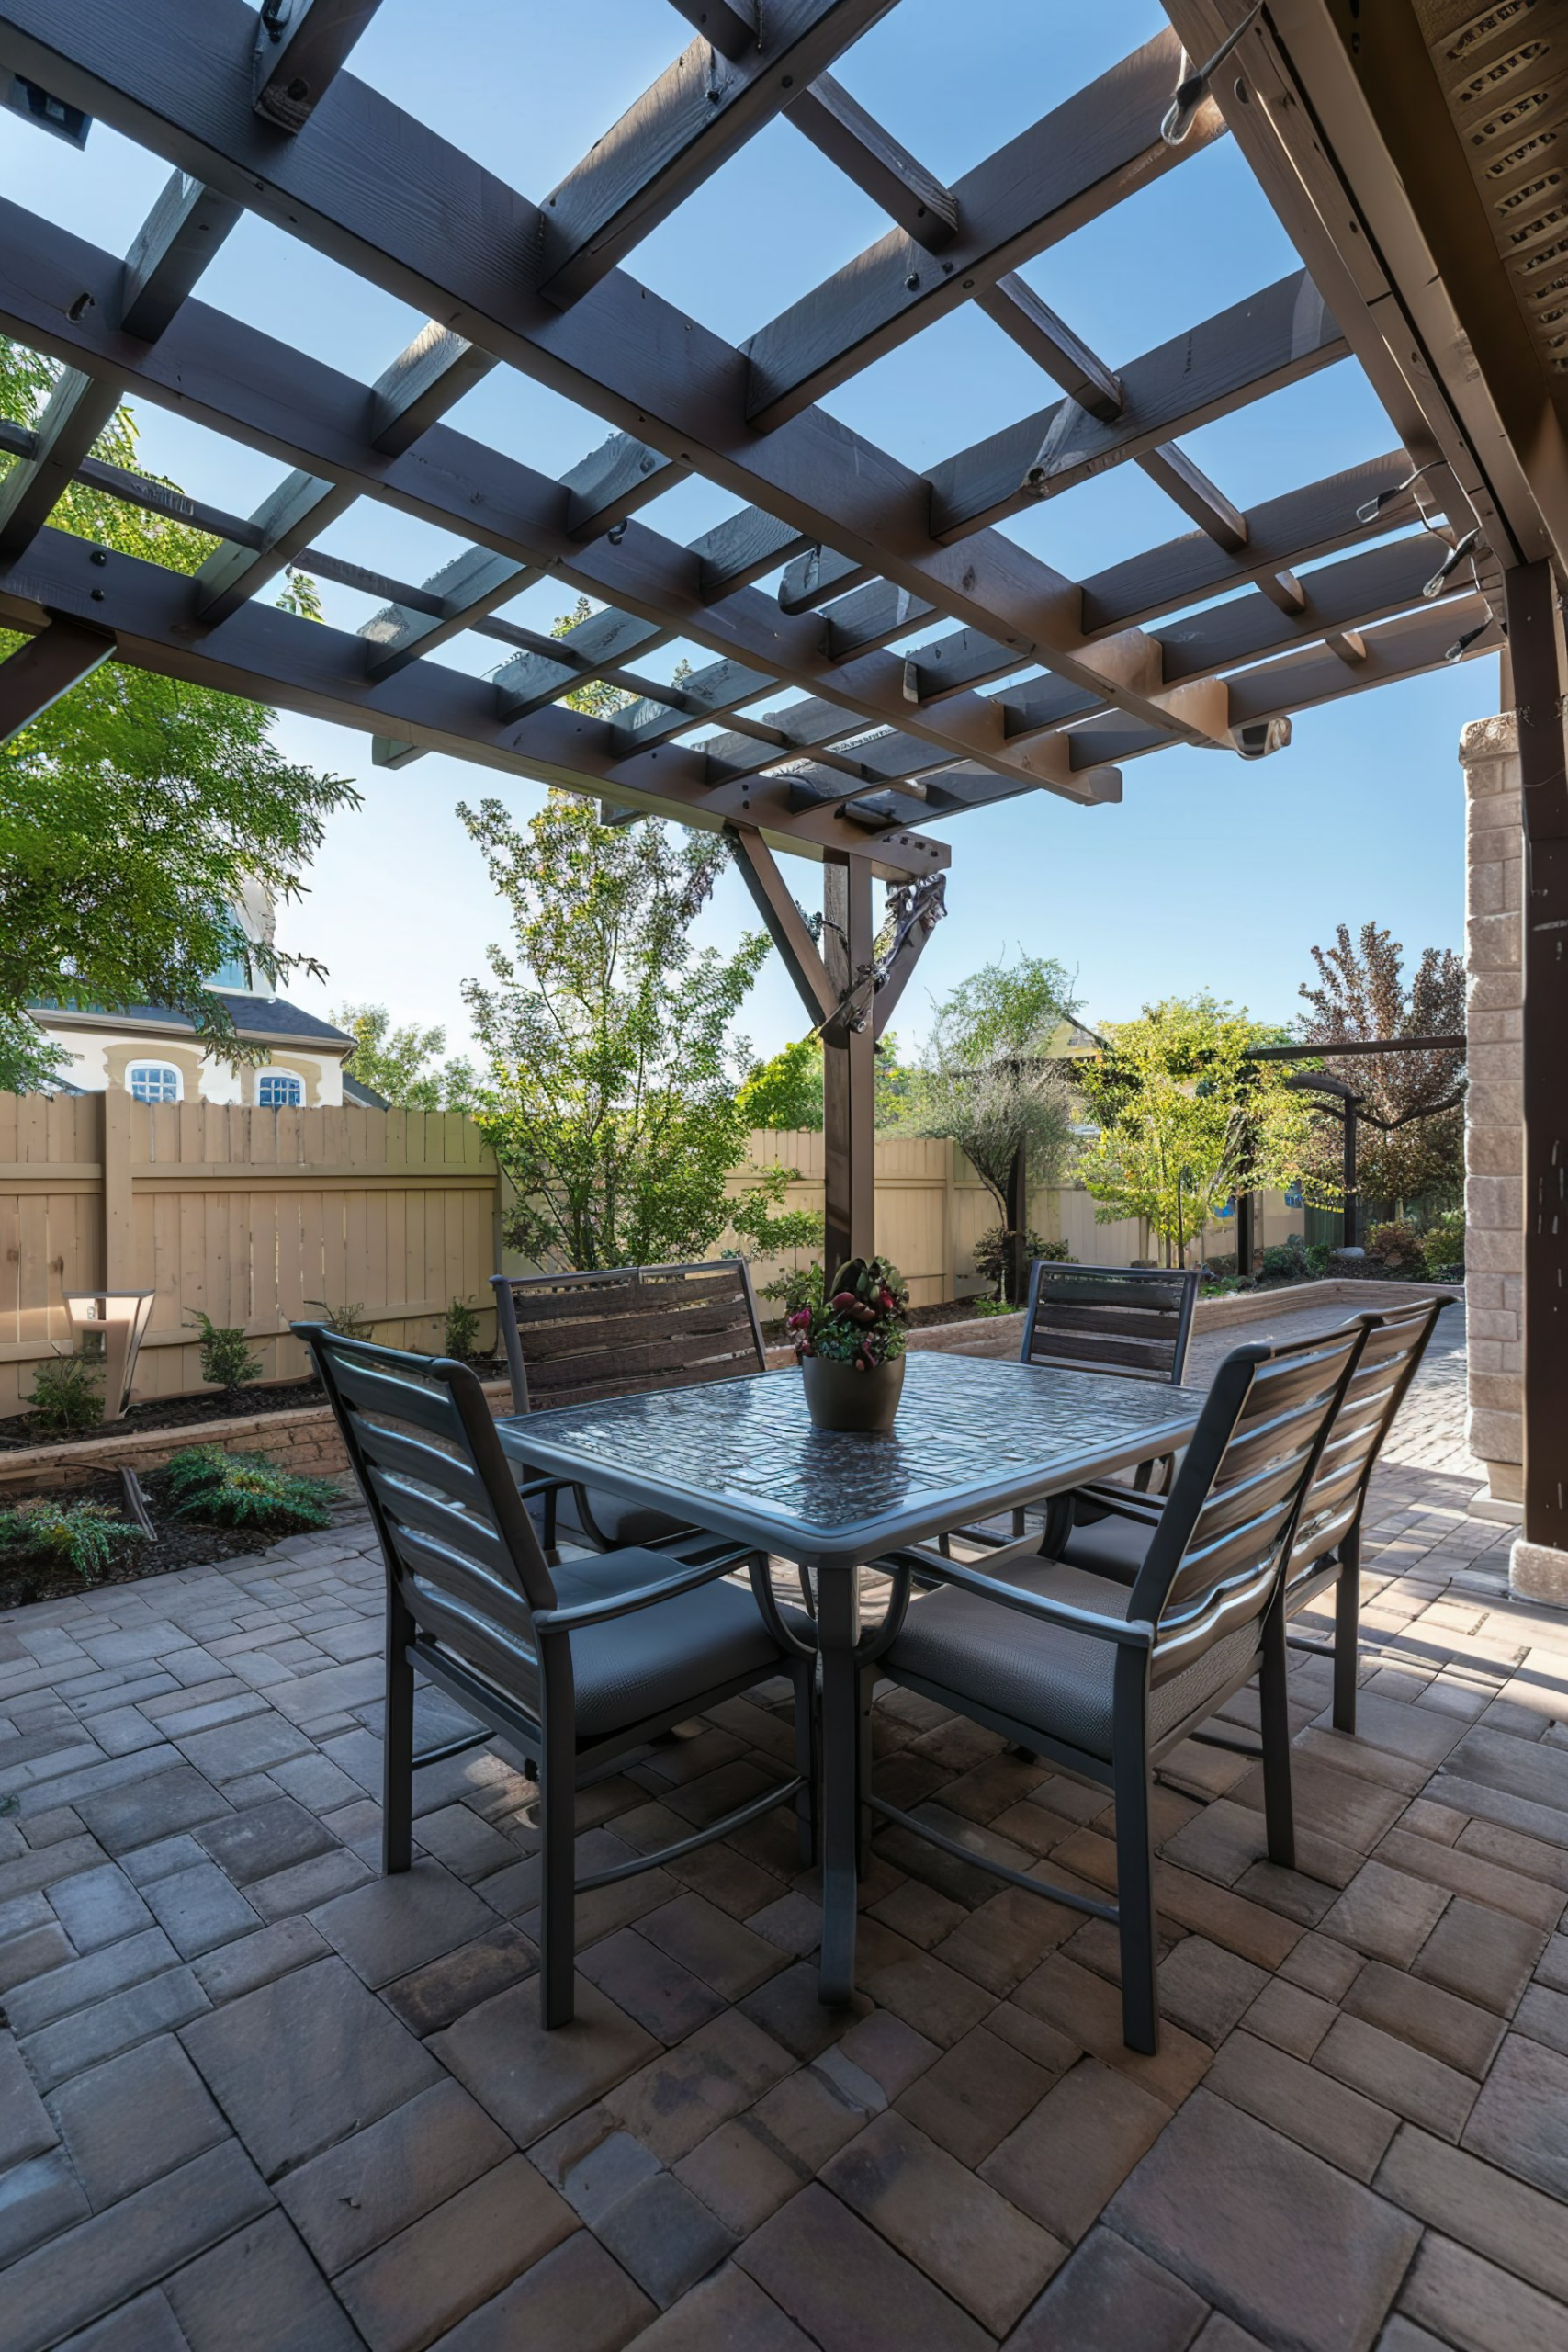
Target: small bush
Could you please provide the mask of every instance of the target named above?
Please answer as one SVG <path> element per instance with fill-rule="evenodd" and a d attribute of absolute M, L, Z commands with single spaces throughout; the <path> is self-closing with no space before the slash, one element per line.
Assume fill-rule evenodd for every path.
<path fill-rule="evenodd" d="M 305 1305 L 320 1308 L 321 1319 L 328 1330 L 337 1335 L 367 1341 L 372 1336 L 374 1325 L 372 1320 L 365 1317 L 362 1303 L 344 1304 L 333 1306 L 323 1300 L 306 1300 Z"/>
<path fill-rule="evenodd" d="M 242 1327 L 218 1327 L 203 1310 L 193 1310 L 186 1319 L 188 1326 L 198 1332 L 201 1377 L 208 1384 L 223 1389 L 228 1397 L 237 1398 L 244 1387 L 260 1380 L 263 1369 L 261 1359 L 251 1352 Z"/>
<path fill-rule="evenodd" d="M 103 1414 L 102 1369 L 90 1364 L 79 1355 L 64 1356 L 58 1353 L 54 1361 L 40 1365 L 28 1400 L 39 1432 L 50 1435 L 67 1435 L 98 1426 Z"/>
<path fill-rule="evenodd" d="M 1368 1257 L 1389 1274 L 1417 1279 L 1425 1275 L 1427 1258 L 1422 1238 L 1408 1221 L 1398 1220 L 1375 1227 L 1367 1239 Z"/>
<path fill-rule="evenodd" d="M 1010 1296 L 1009 1287 L 1014 1275 L 1013 1245 L 1018 1237 L 1013 1231 L 998 1225 L 987 1229 L 977 1238 L 973 1252 L 976 1272 L 996 1285 L 997 1299 L 1001 1302 Z M 1073 1262 L 1066 1241 L 1046 1239 L 1032 1229 L 1026 1229 L 1021 1237 L 1024 1271 L 1038 1259 L 1055 1262 Z"/>
<path fill-rule="evenodd" d="M 329 1482 L 288 1472 L 259 1457 L 231 1455 L 216 1445 L 185 1449 L 170 1461 L 166 1476 L 173 1513 L 221 1525 L 283 1532 L 323 1528 L 330 1525 L 336 1491 Z"/>
<path fill-rule="evenodd" d="M 443 1352 L 447 1357 L 465 1363 L 475 1353 L 480 1318 L 479 1310 L 468 1301 L 455 1296 L 446 1315 Z"/>
<path fill-rule="evenodd" d="M 149 1541 L 146 1532 L 106 1505 L 84 1500 L 66 1504 L 47 1498 L 0 1510 L 0 1565 L 33 1561 L 70 1565 L 87 1583 L 96 1581 L 109 1570 L 122 1553 L 135 1549 Z"/>
<path fill-rule="evenodd" d="M 824 1295 L 824 1272 L 820 1262 L 791 1269 L 762 1287 L 760 1295 L 765 1299 L 781 1304 L 786 1317 L 798 1311 L 822 1306 Z"/>
<path fill-rule="evenodd" d="M 1429 1224 L 1421 1238 L 1428 1267 L 1462 1268 L 1465 1258 L 1466 1227 L 1464 1216 L 1462 1210 L 1453 1212 Z"/>

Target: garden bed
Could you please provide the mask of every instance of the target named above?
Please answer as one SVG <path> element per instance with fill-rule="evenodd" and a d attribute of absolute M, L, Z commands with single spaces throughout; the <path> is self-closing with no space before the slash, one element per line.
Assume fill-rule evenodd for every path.
<path fill-rule="evenodd" d="M 47 1433 L 38 1430 L 32 1415 L 25 1414 L 0 1420 L 0 1454 L 56 1446 L 73 1446 L 96 1440 L 113 1441 L 164 1431 L 198 1430 L 202 1442 L 238 1418 L 248 1421 L 272 1414 L 326 1408 L 325 1393 L 318 1380 L 311 1376 L 286 1383 L 260 1385 L 245 1389 L 238 1406 L 222 1390 L 151 1399 L 132 1404 L 119 1419 L 96 1430 Z M 504 1373 L 504 1364 L 493 1357 L 471 1360 L 481 1379 L 490 1380 Z"/>
<path fill-rule="evenodd" d="M 34 1557 L 20 1559 L 0 1555 L 0 1614 L 35 1603 L 224 1561 L 264 1554 L 296 1531 L 230 1526 L 173 1513 L 164 1476 L 154 1471 L 143 1490 L 155 1532 L 149 1541 L 126 1547 L 96 1571 L 86 1575 L 66 1560 Z M 11 1510 L 36 1501 L 94 1502 L 124 1518 L 124 1490 L 113 1472 L 100 1472 L 72 1480 L 68 1492 L 45 1488 L 5 1491 L 5 1507 Z"/>

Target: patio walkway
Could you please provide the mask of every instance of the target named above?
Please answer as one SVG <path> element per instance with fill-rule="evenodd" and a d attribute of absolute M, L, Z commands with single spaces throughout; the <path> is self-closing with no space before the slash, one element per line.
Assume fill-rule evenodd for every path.
<path fill-rule="evenodd" d="M 1122 2049 L 1113 1934 L 890 1832 L 865 1892 L 858 2010 L 830 2014 L 813 1996 L 818 1910 L 784 1814 L 679 1865 L 584 1899 L 580 2024 L 545 2038 L 536 2025 L 532 1786 L 481 1750 L 420 1776 L 417 1869 L 391 1884 L 377 1879 L 380 1569 L 362 1518 L 267 1554 L 0 1618 L 0 2346 L 6 2352 L 422 2351 L 783 2351 L 795 2346 L 1244 2352 L 1253 2343 L 1319 2352 L 1558 2352 L 1568 2334 L 1568 1938 L 1553 1935 L 1568 1895 L 1568 1618 L 1506 1600 L 1507 1527 L 1465 1514 L 1481 1476 L 1462 1447 L 1461 1315 L 1452 1310 L 1374 1488 L 1360 1736 L 1327 1728 L 1325 1668 L 1293 1657 L 1300 1871 L 1263 1862 L 1258 1771 L 1215 1748 L 1183 1750 L 1159 1793 L 1165 2046 L 1154 2061 Z M 1103 1887 L 1112 1860 L 1103 1794 L 1004 1754 L 991 1736 L 900 1693 L 876 1711 L 882 1785 L 1013 1863 Z M 730 1806 L 787 1758 L 786 1724 L 766 1707 L 738 1700 L 581 1799 L 586 1850 L 600 1862 Z"/>

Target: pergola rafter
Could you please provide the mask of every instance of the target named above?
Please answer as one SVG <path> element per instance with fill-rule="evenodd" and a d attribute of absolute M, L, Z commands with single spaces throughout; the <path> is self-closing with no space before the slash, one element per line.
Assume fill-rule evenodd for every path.
<path fill-rule="evenodd" d="M 873 875 L 903 886 L 941 872 L 950 853 L 931 824 L 1037 789 L 1089 808 L 1122 797 L 1121 765 L 1174 743 L 1258 758 L 1288 742 L 1292 713 L 1495 647 L 1500 564 L 1539 551 L 1510 520 L 1506 461 L 1480 462 L 1463 398 L 1433 401 L 1430 366 L 1394 316 L 1388 263 L 1334 218 L 1335 168 L 1299 137 L 1303 93 L 1279 29 L 1325 18 L 1332 0 L 1269 0 L 1173 145 L 1161 133 L 1178 80 L 1248 16 L 1242 0 L 1168 0 L 1173 25 L 947 184 L 852 95 L 853 43 L 897 8 L 886 0 L 673 0 L 687 46 L 540 203 L 507 185 L 351 70 L 378 0 L 0 0 L 0 63 L 163 157 L 175 175 L 128 261 L 11 204 L 0 205 L 0 329 L 62 364 L 61 388 L 36 432 L 0 427 L 0 617 L 33 640 L 0 670 L 0 719 L 13 731 L 100 659 L 114 657 L 357 728 L 389 767 L 434 751 L 729 832 L 828 1048 L 828 1215 L 836 1247 L 869 1246 L 871 1056 L 879 1022 L 834 1017 L 867 981 Z M 1233 131 L 1293 236 L 1302 266 L 1135 357 L 1105 360 L 1020 272 L 1225 135 Z M 634 275 L 639 243 L 771 123 L 787 125 L 883 210 L 887 232 L 738 345 L 727 342 Z M 1039 369 L 1040 406 L 920 472 L 821 406 L 822 400 L 966 304 Z M 200 267 L 244 209 L 428 317 L 375 381 L 356 380 L 200 299 Z M 1244 507 L 1183 437 L 1348 357 L 1366 369 L 1403 445 Z M 276 458 L 280 479 L 250 515 L 186 499 L 91 454 L 103 424 L 130 394 Z M 1077 581 L 1011 536 L 1015 518 L 1121 464 L 1138 466 L 1188 527 Z M 513 368 L 604 420 L 604 436 L 560 480 L 487 446 L 446 419 L 495 368 Z M 215 543 L 193 579 L 86 545 L 49 521 L 73 479 L 152 510 L 173 506 Z M 367 498 L 456 537 L 459 551 L 423 580 L 404 581 L 321 548 L 321 537 Z M 358 631 L 310 623 L 260 596 L 292 563 L 374 601 Z M 643 512 L 692 474 L 731 494 L 737 510 L 683 545 Z M 824 862 L 829 932 L 807 957 L 773 853 L 786 848 Z M 508 608 L 545 579 L 599 607 L 557 638 Z M 442 655 L 474 637 L 504 657 L 479 677 Z M 626 697 L 602 716 L 566 700 L 591 684 Z M 1478 526 L 1483 537 L 1427 595 L 1450 548 Z M 700 655 L 671 680 L 655 659 L 677 644 Z M 901 989 L 925 933 L 900 949 Z"/>

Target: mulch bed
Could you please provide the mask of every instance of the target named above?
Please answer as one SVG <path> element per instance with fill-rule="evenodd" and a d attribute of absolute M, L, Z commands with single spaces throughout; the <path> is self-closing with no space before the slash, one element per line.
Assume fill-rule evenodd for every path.
<path fill-rule="evenodd" d="M 286 1539 L 289 1531 L 271 1532 L 254 1529 L 235 1529 L 167 1516 L 161 1493 L 161 1474 L 154 1472 L 141 1482 L 157 1532 L 151 1542 L 129 1549 L 103 1574 L 86 1580 L 69 1564 L 41 1560 L 0 1564 L 0 1614 L 42 1600 L 66 1597 L 106 1586 L 135 1583 L 185 1568 L 207 1566 L 228 1559 L 261 1555 Z M 62 1491 L 7 1498 L 7 1505 L 37 1500 L 100 1502 L 122 1514 L 123 1494 L 118 1476 L 100 1475 L 83 1479 Z M 352 1508 L 345 1497 L 345 1514 Z"/>
<path fill-rule="evenodd" d="M 0 1452 L 75 1442 L 99 1435 L 118 1439 L 141 1433 L 188 1428 L 199 1431 L 203 1425 L 229 1419 L 325 1406 L 327 1396 L 320 1383 L 313 1377 L 243 1389 L 235 1400 L 220 1390 L 133 1404 L 119 1420 L 101 1428 L 48 1434 L 36 1430 L 32 1415 L 13 1416 L 0 1421 Z M 504 1374 L 504 1364 L 492 1357 L 469 1360 L 481 1379 L 492 1379 Z"/>

